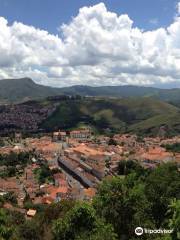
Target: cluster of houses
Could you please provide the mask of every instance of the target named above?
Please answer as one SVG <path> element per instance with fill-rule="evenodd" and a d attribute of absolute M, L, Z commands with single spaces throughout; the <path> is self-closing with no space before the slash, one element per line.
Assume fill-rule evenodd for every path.
<path fill-rule="evenodd" d="M 34 132 L 38 130 L 39 128 L 39 124 L 55 111 L 56 107 L 54 106 L 45 106 L 26 104 L 20 104 L 18 105 L 14 105 L 0 106 L 0 112 L 1 110 L 0 119 L 0 134 L 5 135 L 10 134 L 8 133 L 16 132 L 18 129 L 22 131 L 30 132 Z"/>
<path fill-rule="evenodd" d="M 162 145 L 167 144 L 180 143 L 180 137 L 175 137 L 170 139 L 150 138 L 143 138 L 140 141 L 136 135 L 122 134 L 113 135 L 113 140 L 106 136 L 93 136 L 90 129 L 86 128 L 67 132 L 63 131 L 55 132 L 51 134 L 47 134 L 39 138 L 28 138 L 22 139 L 19 133 L 15 135 L 16 139 L 12 145 L 8 145 L 0 148 L 0 154 L 8 154 L 13 151 L 17 153 L 24 151 L 31 151 L 33 155 L 31 163 L 26 166 L 22 174 L 18 178 L 15 176 L 4 179 L 0 177 L 0 196 L 12 191 L 17 196 L 18 206 L 22 210 L 25 199 L 28 197 L 33 204 L 50 204 L 54 202 L 58 202 L 64 199 L 74 199 L 91 201 L 95 194 L 98 184 L 104 177 L 117 174 L 119 162 L 125 160 L 133 160 L 137 161 L 146 168 L 153 168 L 162 163 L 167 162 L 175 162 L 180 165 L 180 153 L 176 153 L 168 152 Z M 39 183 L 35 172 L 45 163 L 52 174 L 51 181 L 47 180 L 43 184 Z M 35 209 L 29 209 L 26 213 L 28 217 L 33 217 L 36 213 Z M 10 207 L 6 202 L 5 207 Z M 4 168 L 2 165 L 0 171 Z"/>
<path fill-rule="evenodd" d="M 76 139 L 80 141 L 85 141 L 91 138 L 92 134 L 91 130 L 86 128 L 84 129 L 75 130 L 68 132 L 70 133 L 64 132 L 66 131 L 62 131 L 54 132 L 53 135 L 53 140 L 56 141 L 66 141 L 67 143 L 68 139 Z"/>

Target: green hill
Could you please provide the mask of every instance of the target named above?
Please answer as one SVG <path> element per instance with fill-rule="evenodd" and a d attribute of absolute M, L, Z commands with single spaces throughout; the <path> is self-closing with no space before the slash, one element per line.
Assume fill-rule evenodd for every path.
<path fill-rule="evenodd" d="M 9 133 L 13 131 L 33 132 L 46 131 L 52 131 L 60 129 L 65 129 L 67 130 L 86 125 L 90 126 L 98 133 L 126 133 L 124 132 L 136 133 L 144 135 L 156 135 L 163 129 L 169 135 L 180 134 L 180 108 L 174 106 L 166 102 L 154 99 L 151 97 L 145 97 L 123 98 L 119 99 L 98 97 L 72 97 L 62 96 L 60 97 L 50 97 L 39 100 L 28 101 L 20 104 L 0 106 L 0 132 L 3 134 Z"/>
<path fill-rule="evenodd" d="M 105 86 L 95 87 L 78 85 L 76 86 L 60 88 L 54 88 L 37 84 L 29 78 L 23 78 L 21 79 L 10 79 L 0 80 L 0 103 L 14 103 L 43 98 L 50 96 L 63 95 L 79 95 L 83 96 L 104 97 L 120 98 L 139 97 L 154 97 L 152 98 L 174 103 L 177 105 L 180 105 L 180 89 L 162 89 L 150 87 L 128 86 Z"/>
<path fill-rule="evenodd" d="M 163 89 L 151 87 L 135 86 L 126 85 L 124 86 L 105 86 L 95 87 L 78 85 L 76 86 L 69 87 L 63 88 L 61 88 L 61 92 L 64 94 L 71 95 L 92 96 L 111 97 L 115 98 L 140 97 L 153 97 L 153 98 L 162 100 L 175 102 L 176 101 L 180 102 L 180 90 L 179 88 L 173 89 Z"/>
<path fill-rule="evenodd" d="M 48 96 L 57 95 L 59 94 L 59 89 L 44 86 L 40 85 L 37 84 L 30 79 L 28 78 L 23 78 L 21 79 L 12 79 L 0 80 L 0 103 L 13 103 L 26 101 L 34 99 L 44 98 Z"/>
<path fill-rule="evenodd" d="M 160 127 L 164 126 L 168 134 L 175 134 L 180 132 L 180 109 L 170 104 L 160 101 L 145 97 L 147 98 L 135 98 L 121 99 L 87 98 L 82 100 L 72 101 L 65 101 L 60 104 L 57 108 L 55 112 L 43 122 L 42 127 L 46 129 L 67 129 L 76 127 L 82 124 L 90 125 L 100 132 L 106 132 L 108 128 L 113 132 L 131 132 L 150 135 L 153 134 L 157 134 L 160 128 Z"/>
<path fill-rule="evenodd" d="M 25 101 L 27 106 L 27 100 L 37 99 L 37 105 L 40 102 L 43 106 L 47 104 L 49 105 L 49 109 L 53 109 L 56 106 L 55 112 L 42 122 L 39 124 L 39 128 L 47 130 L 62 129 L 70 129 L 85 124 L 91 125 L 94 129 L 100 132 L 112 131 L 113 132 L 133 132 L 150 135 L 153 134 L 158 134 L 160 128 L 163 126 L 165 130 L 168 134 L 175 134 L 180 133 L 180 93 L 180 89 L 171 89 L 167 90 L 151 88 L 131 86 L 109 87 L 99 87 L 77 86 L 65 88 L 52 88 L 36 84 L 29 78 L 23 79 L 0 80 L 0 103 L 16 103 Z M 64 94 L 69 95 L 75 95 L 90 96 L 92 97 L 79 98 L 57 97 Z M 52 96 L 52 98 L 47 98 L 48 96 Z M 171 104 L 166 101 L 168 101 L 174 104 Z"/>

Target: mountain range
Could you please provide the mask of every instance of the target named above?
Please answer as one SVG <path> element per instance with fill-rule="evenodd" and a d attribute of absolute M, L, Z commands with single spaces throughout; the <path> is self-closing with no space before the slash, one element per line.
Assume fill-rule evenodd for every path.
<path fill-rule="evenodd" d="M 72 101 L 72 100 L 61 101 L 57 108 L 55 112 L 51 115 L 42 123 L 41 128 L 48 130 L 58 129 L 62 129 L 77 128 L 82 124 L 89 125 L 93 127 L 95 131 L 101 132 L 105 129 L 108 129 L 114 132 L 128 132 L 135 133 L 143 135 L 158 135 L 160 130 L 161 130 L 170 136 L 175 135 L 180 133 L 180 108 L 166 102 L 154 99 L 150 97 L 133 97 L 129 98 L 116 99 L 110 98 L 87 98 L 79 100 Z"/>
<path fill-rule="evenodd" d="M 141 97 L 152 97 L 155 99 L 176 103 L 180 103 L 180 89 L 176 88 L 172 89 L 163 89 L 150 87 L 132 86 L 105 86 L 95 87 L 80 85 L 73 86 L 69 87 L 57 88 L 50 87 L 37 84 L 29 78 L 24 78 L 20 79 L 8 79 L 0 80 L 0 104 L 7 103 L 17 103 L 32 100 L 38 99 L 45 98 L 49 96 L 64 95 L 75 95 L 88 96 L 109 97 L 118 98 Z"/>
<path fill-rule="evenodd" d="M 9 79 L 0 81 L 0 101 L 1 105 L 12 103 L 18 105 L 18 115 L 11 105 L 1 106 L 0 113 L 1 120 L 0 127 L 2 131 L 10 131 L 12 128 L 19 131 L 27 116 L 31 115 L 38 128 L 35 130 L 42 129 L 46 131 L 51 131 L 59 129 L 70 129 L 79 127 L 81 124 L 90 125 L 99 132 L 109 129 L 115 132 L 128 132 L 139 133 L 145 135 L 156 135 L 162 127 L 168 135 L 175 135 L 180 133 L 180 89 L 161 89 L 149 87 L 125 86 L 106 86 L 102 87 L 76 86 L 61 88 L 55 88 L 44 86 L 37 84 L 28 78 L 22 79 Z M 62 95 L 73 95 L 90 96 L 85 98 L 77 98 L 59 97 Z M 43 112 L 48 112 L 48 116 L 42 118 L 41 107 Z M 24 129 L 29 129 L 30 123 L 23 125 Z M 54 98 L 47 98 L 51 96 L 59 96 Z M 30 108 L 32 110 L 30 115 Z"/>

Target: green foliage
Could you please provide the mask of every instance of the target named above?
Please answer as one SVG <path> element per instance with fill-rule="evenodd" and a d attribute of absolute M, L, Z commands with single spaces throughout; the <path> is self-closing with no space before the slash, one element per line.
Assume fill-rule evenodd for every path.
<path fill-rule="evenodd" d="M 148 199 L 151 203 L 151 211 L 153 215 L 156 225 L 157 228 L 161 227 L 166 217 L 166 213 L 168 209 L 168 205 L 170 204 L 171 199 L 175 198 L 179 199 L 180 197 L 180 174 L 176 165 L 174 164 L 169 163 L 160 166 L 150 173 L 145 182 L 145 189 L 146 195 Z"/>
<path fill-rule="evenodd" d="M 104 239 L 116 239 L 116 236 L 111 226 L 109 225 L 105 225 L 101 220 L 97 218 L 95 211 L 92 206 L 91 206 L 86 203 L 77 203 L 73 209 L 67 213 L 64 219 L 60 219 L 55 222 L 53 227 L 54 237 L 55 240 L 61 240 L 59 239 L 66 240 L 91 239 L 93 240 L 102 238 L 102 236 L 108 235 L 109 236 Z"/>
<path fill-rule="evenodd" d="M 54 113 L 47 119 L 43 122 L 42 127 L 46 128 L 47 129 L 56 129 L 61 128 L 65 129 L 74 127 L 78 124 L 77 123 L 81 121 L 81 114 L 78 102 L 69 100 L 70 101 L 63 102 L 59 105 Z"/>
<path fill-rule="evenodd" d="M 176 153 L 180 153 L 180 143 L 176 143 L 172 144 L 167 144 L 162 146 L 165 147 L 167 151 L 173 152 Z"/>
<path fill-rule="evenodd" d="M 17 240 L 25 240 L 25 239 L 29 240 L 33 239 L 34 240 L 39 240 L 37 239 L 44 240 L 52 240 L 53 237 L 52 232 L 52 226 L 54 222 L 60 218 L 60 219 L 65 217 L 66 213 L 71 210 L 74 206 L 75 202 L 71 201 L 64 200 L 59 203 L 54 203 L 50 205 L 46 206 L 41 205 L 37 204 L 35 205 L 31 203 L 30 207 L 37 210 L 37 213 L 35 217 L 31 220 L 21 223 L 18 227 L 17 232 L 17 236 L 18 234 Z M 33 232 L 34 230 L 34 234 L 33 236 Z"/>
<path fill-rule="evenodd" d="M 47 164 L 45 164 L 47 163 L 43 164 L 42 163 L 41 168 L 38 168 L 34 170 L 34 174 L 35 174 L 37 179 L 40 185 L 41 184 L 42 184 L 46 182 L 53 182 L 53 176 L 52 172 Z"/>
<path fill-rule="evenodd" d="M 33 221 L 25 221 L 24 224 L 20 225 L 19 229 L 18 234 L 19 239 L 24 240 L 41 240 L 41 238 L 39 234 L 39 231 L 38 226 L 36 222 L 32 220 Z"/>
<path fill-rule="evenodd" d="M 9 218 L 8 215 L 5 210 L 1 209 L 0 210 L 0 239 L 3 240 L 11 240 L 11 238 L 13 234 L 13 229 L 11 225 L 10 224 Z"/>
<path fill-rule="evenodd" d="M 94 200 L 94 206 L 98 214 L 102 217 L 109 223 L 113 225 L 116 233 L 118 233 L 119 237 L 128 236 L 129 238 L 134 235 L 134 229 L 138 226 L 143 223 L 143 227 L 147 227 L 153 226 L 153 222 L 151 217 L 151 213 L 149 211 L 149 204 L 146 197 L 144 193 L 144 189 L 145 187 L 143 183 L 138 183 L 136 175 L 131 175 L 123 179 L 119 177 L 114 177 L 110 180 L 105 180 L 100 186 L 97 195 Z"/>
<path fill-rule="evenodd" d="M 9 192 L 3 196 L 5 202 L 8 202 L 14 205 L 18 204 L 17 203 L 17 197 L 14 192 Z"/>
<path fill-rule="evenodd" d="M 9 203 L 13 205 L 16 205 L 17 203 L 17 197 L 14 192 L 9 192 L 7 193 L 2 196 L 0 196 L 0 208 L 3 207 L 4 203 L 8 202 Z"/>
<path fill-rule="evenodd" d="M 108 128 L 112 133 L 121 132 L 133 132 L 139 135 L 157 135 L 161 126 L 165 126 L 165 135 L 172 135 L 180 133 L 180 129 L 179 118 L 180 117 L 179 108 L 164 102 L 159 101 L 148 97 L 144 98 L 115 99 L 105 99 L 89 98 L 78 100 L 67 100 L 59 103 L 59 105 L 54 113 L 45 120 L 41 126 L 43 128 L 48 130 L 59 129 L 70 129 L 77 126 L 81 123 L 87 124 L 92 126 L 101 133 L 105 133 Z"/>
<path fill-rule="evenodd" d="M 145 175 L 147 171 L 139 164 L 135 161 L 129 160 L 125 161 L 127 160 L 123 160 L 119 162 L 118 170 L 118 174 L 121 175 L 127 175 L 133 172 L 136 172 L 136 174 L 141 175 Z"/>
<path fill-rule="evenodd" d="M 31 153 L 29 152 L 19 152 L 21 153 L 10 152 L 10 154 L 8 154 L 0 155 L 0 165 L 11 166 L 22 165 L 26 165 L 30 160 Z"/>
<path fill-rule="evenodd" d="M 179 198 L 177 201 L 177 199 L 173 199 L 171 202 L 171 204 L 169 206 L 169 211 L 168 211 L 172 216 L 172 217 L 169 221 L 169 228 L 172 229 L 173 229 L 173 233 L 171 235 L 172 240 L 176 240 L 180 239 L 180 202 Z"/>
<path fill-rule="evenodd" d="M 16 176 L 19 172 L 20 169 L 16 167 L 19 166 L 22 170 L 28 165 L 26 164 L 31 163 L 31 159 L 32 153 L 30 152 L 19 152 L 21 153 L 10 152 L 10 154 L 0 154 L 0 166 L 4 166 L 5 168 L 4 170 L 0 172 L 0 176 L 5 178 L 7 177 L 11 177 Z"/>
<path fill-rule="evenodd" d="M 75 203 L 74 201 L 69 201 L 63 200 L 59 203 L 54 203 L 50 205 L 44 210 L 43 215 L 42 213 L 39 217 L 39 220 L 41 224 L 39 225 L 48 225 L 52 223 L 53 221 L 58 219 L 59 218 L 64 218 L 64 217 L 68 211 L 72 209 L 74 207 Z"/>
<path fill-rule="evenodd" d="M 179 240 L 180 212 L 180 191 L 180 178 L 177 166 L 171 163 L 164 164 L 151 171 L 142 170 L 138 164 L 133 162 L 129 163 L 125 162 L 126 168 L 125 176 L 107 177 L 99 186 L 97 194 L 92 203 L 80 202 L 65 200 L 48 206 L 42 205 L 33 205 L 30 201 L 28 208 L 33 208 L 37 209 L 37 215 L 31 220 L 26 220 L 18 213 L 13 211 L 9 212 L 5 210 L 0 209 L 0 237 L 4 240 L 8 239 L 15 240 L 91 240 L 115 240 L 117 239 L 132 240 L 138 239 L 134 232 L 135 228 L 139 226 L 149 229 L 174 229 L 173 234 L 161 235 L 156 234 L 152 235 L 144 234 L 141 239 L 168 240 Z M 0 198 L 1 208 L 4 203 L 4 199 Z M 122 165 L 123 174 L 124 173 L 125 165 Z M 2 234 L 6 234 L 6 237 L 2 237 Z M 29 201 L 27 196 L 26 202 Z"/>

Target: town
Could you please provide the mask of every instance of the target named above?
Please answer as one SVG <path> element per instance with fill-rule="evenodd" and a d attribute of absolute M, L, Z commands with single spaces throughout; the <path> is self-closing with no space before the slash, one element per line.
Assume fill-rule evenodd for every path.
<path fill-rule="evenodd" d="M 64 199 L 91 201 L 96 193 L 98 185 L 103 179 L 109 176 L 114 176 L 119 174 L 119 167 L 122 162 L 134 162 L 147 169 L 152 169 L 163 163 L 173 162 L 180 166 L 180 151 L 173 151 L 170 146 L 180 146 L 180 135 L 172 138 L 158 137 L 148 137 L 140 138 L 139 136 L 130 134 L 116 134 L 110 137 L 103 135 L 95 135 L 90 127 L 83 127 L 70 131 L 58 131 L 50 133 L 44 133 L 37 137 L 28 137 L 24 138 L 20 132 L 15 133 L 13 138 L 5 137 L 1 137 L 0 158 L 0 196 L 4 198 L 3 208 L 5 208 L 19 211 L 24 214 L 27 218 L 33 218 L 36 214 L 36 205 L 41 204 L 47 205 L 55 202 L 59 202 Z"/>

